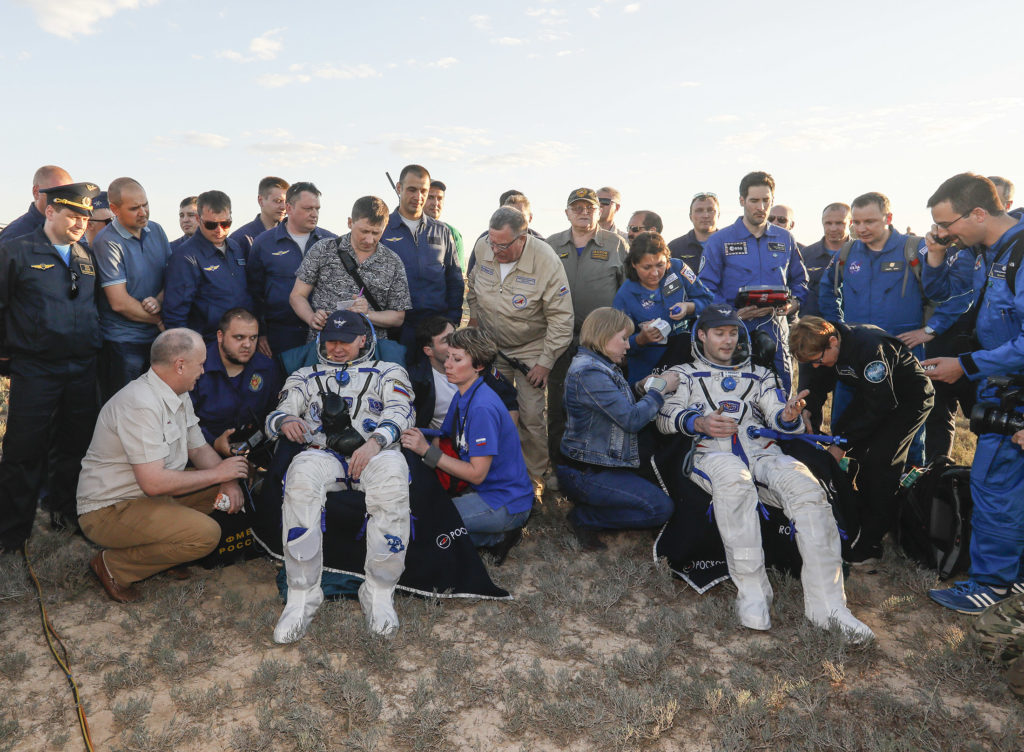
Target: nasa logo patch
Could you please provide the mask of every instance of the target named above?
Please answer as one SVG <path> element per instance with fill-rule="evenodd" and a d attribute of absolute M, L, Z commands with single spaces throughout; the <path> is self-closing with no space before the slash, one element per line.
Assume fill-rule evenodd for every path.
<path fill-rule="evenodd" d="M 867 381 L 871 383 L 880 383 L 885 380 L 888 373 L 887 365 L 882 360 L 876 360 L 867 364 L 864 369 L 864 376 Z"/>
<path fill-rule="evenodd" d="M 859 272 L 861 267 L 859 261 L 854 261 L 849 265 L 848 270 L 849 273 L 855 273 Z"/>

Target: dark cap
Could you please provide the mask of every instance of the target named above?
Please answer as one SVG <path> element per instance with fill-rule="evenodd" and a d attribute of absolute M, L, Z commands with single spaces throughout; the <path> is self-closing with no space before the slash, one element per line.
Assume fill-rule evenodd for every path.
<path fill-rule="evenodd" d="M 320 336 L 322 341 L 340 341 L 348 343 L 353 342 L 358 336 L 367 334 L 366 326 L 361 315 L 349 310 L 338 310 L 330 314 Z"/>
<path fill-rule="evenodd" d="M 93 201 L 100 193 L 98 186 L 92 183 L 82 182 L 53 187 L 45 190 L 48 205 L 53 205 L 58 208 L 68 208 L 82 215 L 91 216 L 93 207 Z"/>
<path fill-rule="evenodd" d="M 105 209 L 109 210 L 110 206 L 109 205 L 108 195 L 106 191 L 102 191 L 97 196 L 92 199 L 92 207 L 93 211 L 101 209 Z"/>
<path fill-rule="evenodd" d="M 580 201 L 584 201 L 591 204 L 596 207 L 600 205 L 599 200 L 595 191 L 589 188 L 580 188 L 571 192 L 568 197 L 566 207 L 570 207 L 574 203 Z"/>
<path fill-rule="evenodd" d="M 696 328 L 704 330 L 721 326 L 733 326 L 742 327 L 744 326 L 735 308 L 725 304 L 712 304 L 704 309 L 697 321 Z"/>

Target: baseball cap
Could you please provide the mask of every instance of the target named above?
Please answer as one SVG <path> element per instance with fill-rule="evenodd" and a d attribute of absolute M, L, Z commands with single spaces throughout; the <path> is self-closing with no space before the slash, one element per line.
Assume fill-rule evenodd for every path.
<path fill-rule="evenodd" d="M 570 193 L 566 205 L 567 208 L 577 201 L 584 201 L 589 203 L 596 207 L 600 205 L 599 200 L 595 191 L 589 188 L 578 188 Z"/>
<path fill-rule="evenodd" d="M 696 328 L 701 329 L 708 329 L 721 326 L 733 326 L 744 327 L 743 323 L 739 317 L 737 311 L 734 307 L 723 304 L 711 304 L 704 309 L 697 321 Z"/>
<path fill-rule="evenodd" d="M 367 330 L 361 315 L 350 310 L 339 310 L 330 314 L 320 336 L 321 341 L 340 341 L 349 343 L 355 340 L 358 336 L 367 334 Z"/>

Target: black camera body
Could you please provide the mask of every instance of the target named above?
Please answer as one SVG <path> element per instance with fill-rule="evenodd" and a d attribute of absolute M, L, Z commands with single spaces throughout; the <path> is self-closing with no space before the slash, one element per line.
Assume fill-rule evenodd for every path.
<path fill-rule="evenodd" d="M 1011 435 L 1024 429 L 1024 375 L 988 377 L 989 384 L 995 386 L 998 402 L 979 402 L 972 408 L 970 419 L 970 430 L 976 434 L 991 433 Z"/>
<path fill-rule="evenodd" d="M 321 394 L 322 403 L 321 421 L 326 440 L 327 447 L 343 456 L 349 456 L 365 443 L 365 439 L 352 425 L 350 412 L 348 404 L 342 396 L 332 392 L 326 391 Z"/>

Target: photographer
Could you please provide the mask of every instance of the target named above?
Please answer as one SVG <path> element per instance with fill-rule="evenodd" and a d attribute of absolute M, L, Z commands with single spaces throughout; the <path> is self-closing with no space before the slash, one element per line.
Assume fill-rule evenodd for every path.
<path fill-rule="evenodd" d="M 219 322 L 215 341 L 208 345 L 203 374 L 190 394 L 203 436 L 223 458 L 232 455 L 232 446 L 250 439 L 261 429 L 266 416 L 275 405 L 282 383 L 280 369 L 270 358 L 257 351 L 259 326 L 255 316 L 245 308 L 233 308 L 224 313 Z"/>
<path fill-rule="evenodd" d="M 931 379 L 953 384 L 963 377 L 980 382 L 979 400 L 990 399 L 997 390 L 986 381 L 991 376 L 1024 370 L 1024 276 L 1020 270 L 1024 239 L 1024 223 L 1006 214 L 992 181 L 972 173 L 961 173 L 945 181 L 927 201 L 935 224 L 927 238 L 927 263 L 922 272 L 927 296 L 941 301 L 971 291 L 976 312 L 975 334 L 979 349 L 953 357 L 930 358 L 923 363 Z M 939 604 L 962 613 L 980 613 L 996 602 L 1006 599 L 1022 578 L 1021 563 L 1024 552 L 1024 455 L 1008 434 L 981 427 L 971 471 L 972 523 L 970 578 L 949 588 L 929 590 L 929 596 Z M 979 246 L 972 278 L 965 281 L 955 275 L 953 263 L 947 259 L 947 247 L 952 241 L 963 248 Z"/>

